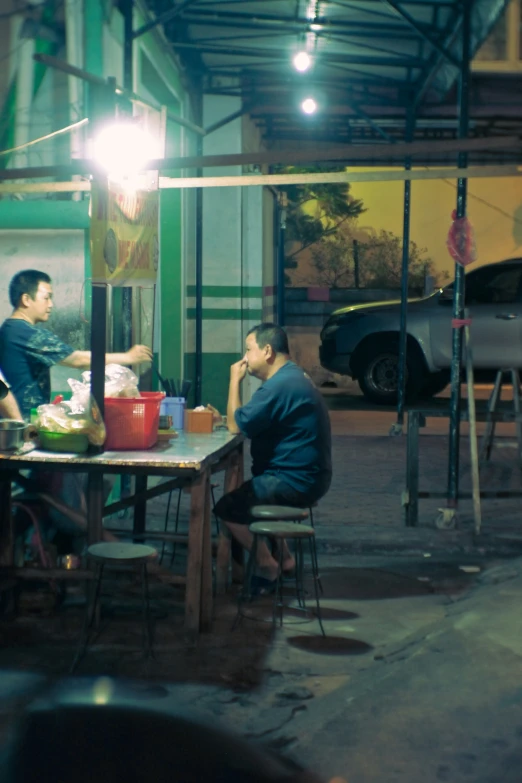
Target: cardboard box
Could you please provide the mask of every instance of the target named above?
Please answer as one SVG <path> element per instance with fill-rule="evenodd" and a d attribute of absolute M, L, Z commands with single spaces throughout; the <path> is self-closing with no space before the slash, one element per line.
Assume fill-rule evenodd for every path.
<path fill-rule="evenodd" d="M 196 411 L 192 409 L 185 410 L 185 431 L 188 433 L 213 433 L 213 415 L 212 411 Z"/>

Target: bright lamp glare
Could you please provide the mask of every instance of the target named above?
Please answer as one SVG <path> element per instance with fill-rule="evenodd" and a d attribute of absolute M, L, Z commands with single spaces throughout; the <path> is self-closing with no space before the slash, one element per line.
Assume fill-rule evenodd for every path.
<path fill-rule="evenodd" d="M 306 98 L 301 104 L 301 108 L 304 113 L 308 115 L 311 115 L 315 113 L 317 109 L 316 101 L 312 98 Z"/>
<path fill-rule="evenodd" d="M 94 143 L 93 151 L 95 160 L 112 178 L 126 178 L 131 177 L 146 168 L 148 162 L 160 157 L 159 146 L 155 139 L 135 124 L 129 122 L 108 126 L 101 131 Z"/>
<path fill-rule="evenodd" d="M 311 57 L 308 53 L 304 51 L 299 51 L 295 56 L 293 60 L 294 67 L 300 72 L 304 72 L 308 70 L 312 63 Z"/>

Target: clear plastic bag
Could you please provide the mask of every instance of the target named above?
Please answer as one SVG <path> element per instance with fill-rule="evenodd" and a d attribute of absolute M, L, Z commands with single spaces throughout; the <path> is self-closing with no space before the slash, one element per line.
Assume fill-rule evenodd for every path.
<path fill-rule="evenodd" d="M 140 393 L 138 389 L 139 380 L 135 373 L 127 367 L 115 364 L 107 364 L 105 370 L 105 389 L 104 393 L 105 397 L 125 397 L 129 398 L 140 397 Z M 87 371 L 82 374 L 83 383 L 90 389 L 91 375 L 91 371 Z"/>
<path fill-rule="evenodd" d="M 85 434 L 91 444 L 101 446 L 106 440 L 106 429 L 97 404 L 90 391 L 90 387 L 79 381 L 70 378 L 68 382 L 72 392 L 71 400 L 55 404 L 40 405 L 37 409 L 37 418 L 34 424 L 38 430 L 43 430 L 48 432 L 66 434 Z"/>

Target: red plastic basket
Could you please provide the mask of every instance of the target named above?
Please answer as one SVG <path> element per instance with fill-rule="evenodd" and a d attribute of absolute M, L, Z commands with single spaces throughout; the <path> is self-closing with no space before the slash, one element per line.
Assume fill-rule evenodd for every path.
<path fill-rule="evenodd" d="M 140 398 L 105 398 L 105 420 L 107 435 L 105 446 L 106 450 L 119 450 L 123 449 L 138 450 L 151 448 L 157 442 L 160 410 L 160 404 L 165 395 L 161 392 L 142 392 Z"/>

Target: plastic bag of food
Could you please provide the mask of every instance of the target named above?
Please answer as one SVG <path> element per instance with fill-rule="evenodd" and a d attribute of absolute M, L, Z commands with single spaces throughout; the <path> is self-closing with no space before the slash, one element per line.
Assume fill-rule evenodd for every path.
<path fill-rule="evenodd" d="M 105 397 L 127 397 L 129 398 L 140 397 L 140 393 L 138 389 L 138 377 L 127 367 L 115 364 L 107 364 L 105 370 L 105 389 L 104 393 Z M 82 374 L 83 383 L 90 389 L 91 375 L 91 371 L 87 371 Z"/>
<path fill-rule="evenodd" d="M 36 429 L 54 433 L 71 434 L 85 434 L 91 444 L 101 446 L 106 440 L 106 429 L 97 404 L 90 392 L 89 386 L 76 380 L 69 379 L 69 384 L 73 393 L 71 399 L 57 404 L 50 404 L 42 405 L 37 408 L 37 418 L 35 422 Z"/>

